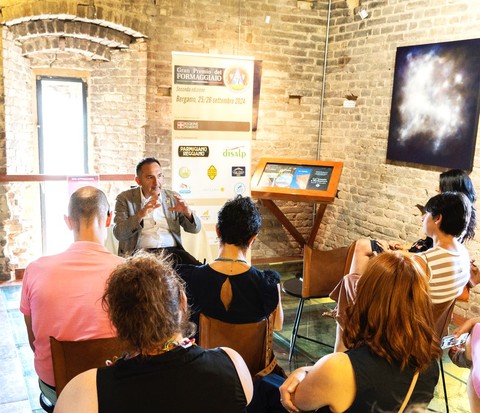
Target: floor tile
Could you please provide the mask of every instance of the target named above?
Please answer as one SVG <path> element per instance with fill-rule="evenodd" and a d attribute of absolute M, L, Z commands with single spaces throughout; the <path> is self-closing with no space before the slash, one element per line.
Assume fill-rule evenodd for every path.
<path fill-rule="evenodd" d="M 0 404 L 0 412 L 3 413 L 28 413 L 32 412 L 30 404 L 28 400 L 22 400 L 24 401 L 8 403 L 4 404 Z M 44 413 L 42 409 L 41 412 L 43 412 Z"/>

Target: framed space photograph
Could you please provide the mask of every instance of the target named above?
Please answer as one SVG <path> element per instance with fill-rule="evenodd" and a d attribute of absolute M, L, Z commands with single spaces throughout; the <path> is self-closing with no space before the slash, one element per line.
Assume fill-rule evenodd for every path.
<path fill-rule="evenodd" d="M 468 171 L 472 170 L 478 124 L 480 100 L 480 39 L 465 40 L 397 48 L 396 57 L 387 153 L 387 159 L 442 167 L 462 169 Z"/>

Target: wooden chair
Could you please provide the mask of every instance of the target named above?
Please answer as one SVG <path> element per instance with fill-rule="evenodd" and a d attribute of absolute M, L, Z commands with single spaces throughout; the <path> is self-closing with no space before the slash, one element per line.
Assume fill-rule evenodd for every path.
<path fill-rule="evenodd" d="M 324 251 L 314 249 L 306 244 L 304 247 L 304 256 L 303 275 L 302 279 L 295 278 L 288 280 L 283 283 L 282 290 L 288 294 L 299 298 L 299 303 L 295 317 L 290 341 L 289 360 L 290 362 L 294 351 L 297 338 L 298 337 L 334 348 L 333 346 L 305 336 L 298 334 L 298 331 L 305 300 L 316 298 L 326 298 L 338 283 L 349 271 L 355 248 L 355 241 L 350 246 Z"/>
<path fill-rule="evenodd" d="M 65 386 L 72 378 L 81 373 L 90 369 L 95 368 L 106 366 L 106 360 L 111 360 L 116 356 L 122 355 L 127 349 L 127 345 L 115 337 L 77 341 L 61 341 L 50 336 L 50 341 L 54 374 L 56 391 L 58 397 Z"/>
<path fill-rule="evenodd" d="M 268 366 L 273 358 L 272 339 L 273 341 L 273 321 L 274 313 L 269 317 L 255 323 L 239 324 L 234 324 L 218 320 L 201 313 L 199 319 L 199 345 L 204 348 L 229 347 L 237 351 L 243 358 L 252 376 L 253 377 Z"/>

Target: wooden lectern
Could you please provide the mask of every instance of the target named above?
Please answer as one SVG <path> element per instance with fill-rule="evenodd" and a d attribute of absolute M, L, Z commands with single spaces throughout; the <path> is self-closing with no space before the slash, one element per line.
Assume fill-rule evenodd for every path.
<path fill-rule="evenodd" d="M 314 242 L 325 211 L 328 204 L 334 201 L 343 166 L 343 162 L 337 162 L 314 160 L 275 158 L 261 158 L 256 168 L 251 181 L 251 193 L 253 197 L 262 200 L 263 204 L 269 208 L 273 214 L 303 248 L 306 244 L 313 248 Z M 280 200 L 302 202 L 317 202 L 317 208 L 313 225 L 307 239 L 305 239 L 278 207 L 273 200 Z"/>

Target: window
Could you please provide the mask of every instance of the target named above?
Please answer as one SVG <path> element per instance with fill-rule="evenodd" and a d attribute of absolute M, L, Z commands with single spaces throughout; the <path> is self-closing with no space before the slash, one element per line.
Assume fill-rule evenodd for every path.
<path fill-rule="evenodd" d="M 80 175 L 88 173 L 87 129 L 86 124 L 86 83 L 80 79 L 52 77 L 38 77 L 37 82 L 37 100 L 39 151 L 39 173 L 53 175 Z M 41 188 L 42 242 L 44 254 L 50 254 L 62 251 L 72 242 L 72 237 L 63 221 L 63 217 L 67 211 L 69 193 L 66 181 L 42 183 Z"/>

